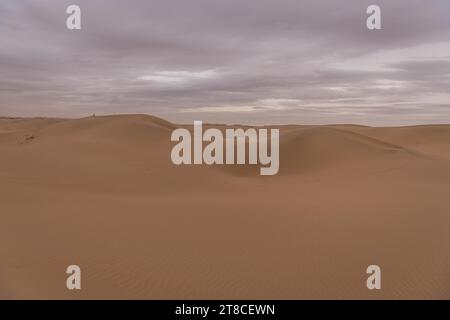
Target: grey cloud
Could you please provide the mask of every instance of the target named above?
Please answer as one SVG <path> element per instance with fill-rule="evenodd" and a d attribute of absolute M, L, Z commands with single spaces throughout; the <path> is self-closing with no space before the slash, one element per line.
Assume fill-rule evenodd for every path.
<path fill-rule="evenodd" d="M 365 8 L 374 1 L 358 0 L 322 0 L 310 1 L 288 0 L 152 0 L 73 0 L 1 0 L 0 7 L 0 115 L 19 115 L 81 116 L 93 113 L 148 113 L 163 116 L 175 121 L 190 121 L 197 117 L 218 122 L 252 122 L 259 123 L 280 122 L 317 123 L 356 122 L 368 124 L 399 124 L 429 122 L 450 122 L 449 100 L 450 42 L 450 3 L 445 0 L 427 2 L 416 0 L 377 0 L 382 9 L 383 30 L 373 32 L 365 28 Z M 68 31 L 65 27 L 65 8 L 74 2 L 82 7 L 82 31 Z M 181 72 L 194 74 L 191 78 L 156 82 L 155 72 Z M 196 108 L 253 107 L 252 112 L 188 112 Z M 433 45 L 448 44 L 446 51 L 433 53 Z M 214 76 L 201 78 L 194 75 L 206 71 L 214 72 Z M 281 108 L 268 109 L 260 105 L 269 101 Z M 405 49 L 407 54 L 391 57 L 393 51 Z M 421 46 L 430 46 L 427 50 L 415 51 Z M 356 61 L 363 59 L 362 65 L 356 66 Z M 440 101 L 432 100 L 438 94 Z M 345 67 L 337 66 L 346 61 Z"/>

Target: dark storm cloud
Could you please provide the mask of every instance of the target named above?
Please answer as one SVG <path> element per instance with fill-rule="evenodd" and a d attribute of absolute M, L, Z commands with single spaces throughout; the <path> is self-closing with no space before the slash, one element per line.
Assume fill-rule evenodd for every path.
<path fill-rule="evenodd" d="M 79 0 L 75 1 L 51 0 L 1 0 L 0 5 L 0 115 L 21 115 L 83 116 L 92 113 L 150 113 L 178 121 L 190 121 L 195 118 L 214 121 L 271 123 L 278 122 L 310 122 L 314 123 L 351 122 L 381 124 L 395 124 L 429 122 L 450 122 L 449 70 L 450 66 L 450 3 L 445 0 L 426 1 L 396 0 L 372 1 L 356 0 L 328 1 L 272 0 L 158 0 Z M 73 3 L 82 8 L 82 31 L 70 31 L 65 28 L 66 8 Z M 365 26 L 367 6 L 375 3 L 382 8 L 382 31 L 369 31 Z"/>

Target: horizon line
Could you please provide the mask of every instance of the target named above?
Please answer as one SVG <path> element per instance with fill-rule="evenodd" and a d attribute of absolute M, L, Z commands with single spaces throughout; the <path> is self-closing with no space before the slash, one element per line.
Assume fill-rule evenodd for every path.
<path fill-rule="evenodd" d="M 347 122 L 337 123 L 308 124 L 302 123 L 287 123 L 283 124 L 277 123 L 254 124 L 238 123 L 227 123 L 211 121 L 207 122 L 201 119 L 192 120 L 192 123 L 180 122 L 169 120 L 161 116 L 157 116 L 147 113 L 119 113 L 99 114 L 93 113 L 93 114 L 85 116 L 64 117 L 54 116 L 1 116 L 0 114 L 0 120 L 16 120 L 39 119 L 71 120 L 78 120 L 99 117 L 119 117 L 144 116 L 156 118 L 170 123 L 175 125 L 184 126 L 192 126 L 194 121 L 202 121 L 204 125 L 234 126 L 256 127 L 273 126 L 287 127 L 288 126 L 355 126 L 381 128 L 415 127 L 426 126 L 450 126 L 450 123 L 432 123 L 410 124 L 388 125 L 371 125 Z"/>

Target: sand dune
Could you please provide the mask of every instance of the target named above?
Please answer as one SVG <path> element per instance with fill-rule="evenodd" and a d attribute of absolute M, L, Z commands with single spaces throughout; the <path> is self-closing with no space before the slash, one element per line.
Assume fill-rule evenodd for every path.
<path fill-rule="evenodd" d="M 311 298 L 374 299 L 423 298 L 450 299 L 450 125 L 377 128 L 350 125 L 281 127 L 280 146 L 280 170 L 277 176 L 260 176 L 256 166 L 174 166 L 170 160 L 170 134 L 177 125 L 155 117 L 140 115 L 124 115 L 74 119 L 0 119 L 0 298 L 62 298 L 221 299 L 294 299 Z M 70 263 L 82 267 L 83 289 L 77 293 L 65 288 L 65 269 Z M 382 291 L 367 291 L 365 269 L 370 263 L 382 266 Z"/>

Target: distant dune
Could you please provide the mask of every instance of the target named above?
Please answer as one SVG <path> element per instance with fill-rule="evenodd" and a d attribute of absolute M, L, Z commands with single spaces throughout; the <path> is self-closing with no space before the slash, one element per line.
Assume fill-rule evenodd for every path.
<path fill-rule="evenodd" d="M 280 126 L 280 170 L 277 176 L 259 176 L 259 166 L 174 166 L 170 159 L 171 147 L 170 134 L 177 125 L 155 117 L 139 115 L 93 117 L 78 119 L 0 119 L 0 298 L 59 299 L 84 298 L 191 299 L 405 299 L 450 299 L 450 125 L 433 125 L 381 128 L 347 125 L 323 126 Z M 82 268 L 83 289 L 77 293 L 65 289 L 66 267 L 72 263 Z M 382 291 L 369 291 L 366 287 L 366 267 L 372 263 L 382 267 Z"/>

